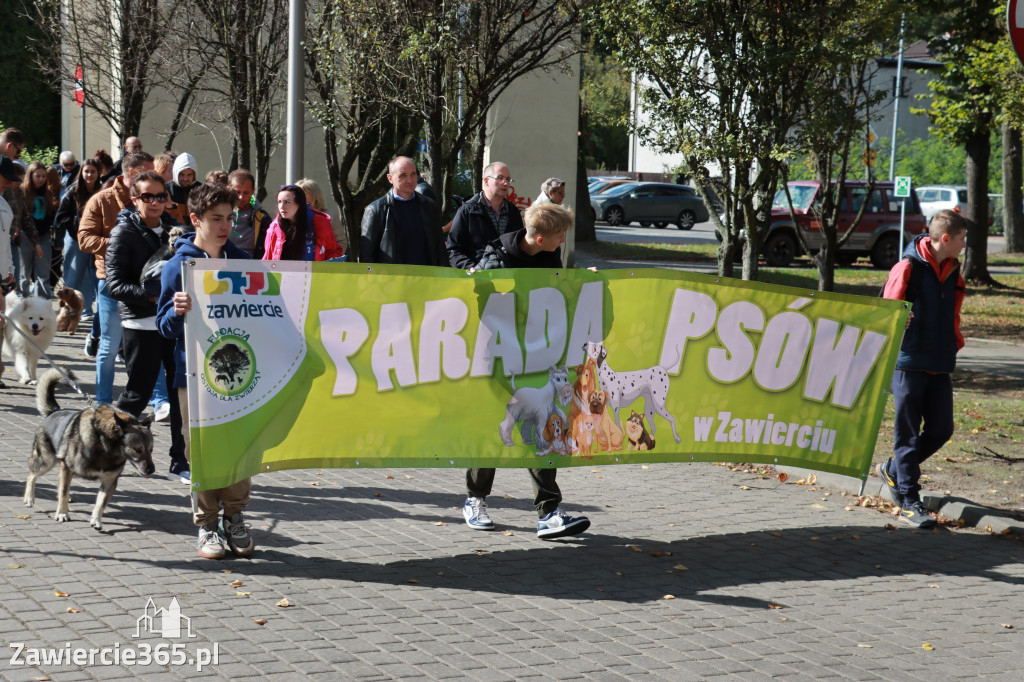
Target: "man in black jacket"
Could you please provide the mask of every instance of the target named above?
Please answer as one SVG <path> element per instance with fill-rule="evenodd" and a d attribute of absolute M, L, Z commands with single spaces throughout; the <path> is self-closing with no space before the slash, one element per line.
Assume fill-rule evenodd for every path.
<path fill-rule="evenodd" d="M 362 218 L 359 257 L 359 262 L 443 266 L 449 264 L 435 202 L 416 192 L 418 175 L 415 163 L 410 157 L 398 156 L 390 161 L 387 177 L 392 186 L 388 193 L 366 207 Z"/>
<path fill-rule="evenodd" d="M 493 162 L 483 169 L 483 188 L 481 192 L 468 200 L 459 208 L 448 236 L 448 252 L 451 265 L 462 270 L 475 267 L 480 260 L 487 245 L 506 232 L 516 232 L 524 227 L 519 210 L 505 197 L 512 186 L 509 168 L 502 162 Z"/>

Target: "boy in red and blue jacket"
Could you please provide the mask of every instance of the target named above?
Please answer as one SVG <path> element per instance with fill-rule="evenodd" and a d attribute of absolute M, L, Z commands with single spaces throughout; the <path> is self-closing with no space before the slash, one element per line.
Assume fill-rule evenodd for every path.
<path fill-rule="evenodd" d="M 966 245 L 968 223 L 960 214 L 950 210 L 942 210 L 933 217 L 927 234 L 918 236 L 907 247 L 900 262 L 892 268 L 883 292 L 885 298 L 908 301 L 913 304 L 892 380 L 892 390 L 895 401 L 894 436 L 894 456 L 876 468 L 885 483 L 893 502 L 900 506 L 900 518 L 911 525 L 922 528 L 933 526 L 937 523 L 920 501 L 921 464 L 948 441 L 954 430 L 951 374 L 955 367 L 957 351 L 965 345 L 960 329 L 960 314 L 965 288 L 958 257 Z"/>

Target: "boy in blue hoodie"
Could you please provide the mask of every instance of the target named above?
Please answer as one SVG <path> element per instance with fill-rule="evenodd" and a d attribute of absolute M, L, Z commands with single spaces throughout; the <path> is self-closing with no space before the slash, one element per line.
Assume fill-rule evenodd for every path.
<path fill-rule="evenodd" d="M 900 519 L 914 527 L 927 528 L 937 524 L 920 500 L 921 464 L 944 445 L 954 432 L 952 377 L 958 350 L 965 345 L 960 329 L 960 312 L 965 289 L 958 257 L 966 245 L 968 224 L 961 214 L 945 209 L 933 217 L 927 234 L 917 236 L 905 249 L 902 260 L 892 268 L 883 292 L 885 298 L 908 301 L 913 305 L 891 383 L 895 406 L 894 429 L 894 457 L 877 466 L 876 471 L 886 485 L 892 501 L 900 506 Z"/>
<path fill-rule="evenodd" d="M 186 259 L 217 258 L 248 259 L 249 255 L 229 241 L 232 228 L 232 218 L 237 196 L 233 190 L 218 184 L 204 183 L 193 190 L 188 199 L 189 219 L 196 232 L 183 235 L 175 243 L 175 255 L 166 263 L 161 276 L 161 290 L 158 303 L 157 328 L 162 335 L 175 340 L 176 371 L 173 385 L 178 392 L 181 409 L 186 450 L 186 458 L 190 456 L 184 332 L 184 315 L 191 310 L 192 300 L 182 287 L 181 264 Z M 197 545 L 199 557 L 215 559 L 223 558 L 229 550 L 237 556 L 249 556 L 256 547 L 241 513 L 249 505 L 252 483 L 250 477 L 224 488 L 192 492 L 194 521 L 199 528 Z M 218 519 L 222 507 L 224 511 L 223 520 Z"/>

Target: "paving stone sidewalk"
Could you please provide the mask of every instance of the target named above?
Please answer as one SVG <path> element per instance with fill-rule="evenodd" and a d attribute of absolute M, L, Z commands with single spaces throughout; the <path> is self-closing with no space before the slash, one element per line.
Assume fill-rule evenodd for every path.
<path fill-rule="evenodd" d="M 6 654 L 0 662 L 3 680 L 227 679 L 324 680 L 825 680 L 1018 680 L 1024 663 L 1024 544 L 1015 537 L 893 527 L 891 516 L 849 506 L 840 493 L 759 478 L 709 464 L 581 466 L 559 472 L 567 509 L 591 516 L 592 530 L 575 540 L 537 541 L 528 476 L 520 470 L 500 470 L 490 506 L 498 531 L 470 531 L 461 520 L 463 472 L 432 469 L 293 471 L 258 476 L 249 517 L 259 550 L 251 560 L 208 561 L 196 557 L 186 486 L 159 478 L 124 475 L 100 533 L 87 525 L 96 484 L 74 481 L 70 523 L 54 524 L 56 471 L 41 480 L 32 510 L 22 504 L 27 455 L 38 422 L 32 389 L 14 385 L 0 393 L 0 641 Z M 91 389 L 92 374 L 75 341 L 61 335 L 53 349 Z M 168 426 L 156 425 L 158 474 L 167 470 Z M 62 406 L 83 404 L 67 393 L 60 394 Z M 148 656 L 169 664 L 136 664 Z M 83 662 L 51 662 L 59 654 Z"/>

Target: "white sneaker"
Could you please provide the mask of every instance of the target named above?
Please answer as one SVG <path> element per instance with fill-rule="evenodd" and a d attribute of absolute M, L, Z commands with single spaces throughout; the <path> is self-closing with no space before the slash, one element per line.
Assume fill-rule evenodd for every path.
<path fill-rule="evenodd" d="M 579 534 L 587 530 L 590 526 L 590 520 L 585 516 L 571 517 L 559 508 L 556 509 L 539 520 L 537 534 L 540 539 L 551 539 Z"/>
<path fill-rule="evenodd" d="M 225 539 L 220 533 L 217 524 L 212 524 L 209 526 L 199 528 L 197 547 L 198 555 L 203 558 L 212 559 L 222 559 L 226 554 Z"/>
<path fill-rule="evenodd" d="M 471 528 L 481 530 L 494 530 L 494 525 L 487 513 L 485 499 L 473 497 L 468 497 L 465 502 L 463 509 L 464 517 L 468 526 Z"/>
<path fill-rule="evenodd" d="M 170 416 L 171 408 L 169 402 L 164 402 L 159 405 L 154 412 L 154 421 L 159 422 L 164 422 L 168 420 Z"/>

